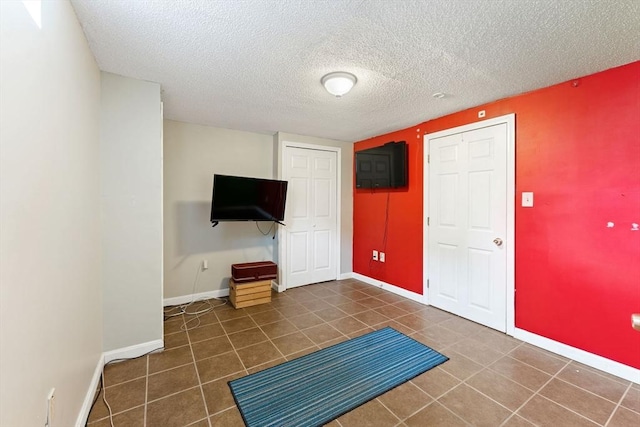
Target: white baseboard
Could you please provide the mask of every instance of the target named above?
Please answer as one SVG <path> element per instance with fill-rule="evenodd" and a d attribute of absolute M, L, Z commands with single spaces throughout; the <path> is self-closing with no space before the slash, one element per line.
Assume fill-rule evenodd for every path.
<path fill-rule="evenodd" d="M 164 347 L 164 341 L 160 339 L 123 348 L 113 350 L 103 353 L 104 357 L 104 362 L 105 364 L 118 359 L 128 359 L 138 357 L 156 350 L 162 350 Z"/>
<path fill-rule="evenodd" d="M 280 293 L 285 291 L 286 290 L 284 286 L 279 284 L 279 283 L 274 280 L 272 280 L 271 283 L 271 288 L 277 292 Z"/>
<path fill-rule="evenodd" d="M 355 278 L 353 276 L 354 273 L 353 272 L 349 272 L 347 273 L 341 273 L 339 276 L 339 280 L 343 280 Z"/>
<path fill-rule="evenodd" d="M 229 294 L 229 288 L 222 289 L 194 294 L 179 296 L 178 297 L 166 298 L 163 301 L 163 305 L 164 307 L 177 305 L 189 303 L 197 300 L 201 300 L 205 299 L 227 297 Z"/>
<path fill-rule="evenodd" d="M 96 367 L 84 400 L 79 414 L 75 424 L 76 427 L 83 427 L 85 426 L 91 410 L 95 396 L 95 392 L 98 386 L 102 372 L 104 364 L 104 354 L 100 354 Z"/>
<path fill-rule="evenodd" d="M 589 366 L 630 381 L 640 384 L 640 370 L 606 358 L 562 343 L 530 332 L 519 328 L 515 328 L 514 333 L 514 337 L 533 345 L 574 360 L 583 364 Z"/>
<path fill-rule="evenodd" d="M 423 295 L 415 293 L 391 284 L 356 273 L 351 273 L 351 278 L 359 280 L 363 282 L 388 291 L 420 303 L 423 304 Z"/>

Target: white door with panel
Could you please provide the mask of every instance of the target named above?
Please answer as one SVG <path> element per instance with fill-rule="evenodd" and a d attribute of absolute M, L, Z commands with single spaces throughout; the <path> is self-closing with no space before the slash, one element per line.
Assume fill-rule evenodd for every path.
<path fill-rule="evenodd" d="M 285 146 L 284 150 L 283 179 L 288 181 L 287 205 L 285 214 L 286 256 L 285 270 L 287 288 L 337 279 L 336 247 L 337 243 L 337 152 Z"/>
<path fill-rule="evenodd" d="M 429 197 L 428 258 L 429 300 L 430 304 L 502 332 L 506 332 L 507 268 L 506 241 L 507 229 L 507 125 L 503 123 L 492 126 L 432 139 L 429 139 Z"/>

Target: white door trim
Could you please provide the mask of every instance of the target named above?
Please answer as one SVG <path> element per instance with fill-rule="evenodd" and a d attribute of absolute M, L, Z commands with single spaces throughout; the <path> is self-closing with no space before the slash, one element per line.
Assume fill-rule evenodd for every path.
<path fill-rule="evenodd" d="M 429 165 L 428 161 L 429 149 L 429 141 L 433 139 L 501 124 L 506 124 L 507 132 L 507 227 L 506 239 L 507 275 L 506 281 L 507 291 L 506 306 L 506 334 L 513 336 L 515 331 L 515 254 L 514 249 L 515 243 L 514 238 L 515 230 L 515 121 L 515 113 L 498 117 L 424 135 L 424 167 L 423 176 L 424 180 L 423 195 L 423 210 L 424 214 L 423 223 L 423 303 L 429 304 L 427 283 L 429 277 L 428 254 L 429 230 L 427 219 L 429 215 Z"/>
<path fill-rule="evenodd" d="M 336 237 L 334 250 L 335 258 L 335 270 L 336 279 L 339 278 L 340 265 L 341 227 L 341 147 L 336 147 L 282 140 L 278 148 L 280 154 L 278 164 L 278 179 L 283 180 L 283 165 L 285 161 L 285 147 L 307 149 L 321 151 L 327 151 L 336 153 L 336 214 Z M 278 226 L 277 234 L 278 238 L 278 291 L 288 289 L 286 271 L 288 271 L 286 264 L 287 260 L 286 253 L 286 247 L 287 243 L 284 234 L 286 232 L 285 227 Z"/>

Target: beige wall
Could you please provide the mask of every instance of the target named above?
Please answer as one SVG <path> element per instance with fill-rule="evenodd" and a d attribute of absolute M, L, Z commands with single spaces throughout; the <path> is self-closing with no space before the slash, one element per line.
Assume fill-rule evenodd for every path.
<path fill-rule="evenodd" d="M 102 215 L 104 350 L 109 351 L 134 346 L 144 346 L 140 354 L 161 347 L 162 333 L 162 126 L 160 92 L 160 85 L 103 72 L 100 126 L 100 143 Z M 127 353 L 127 356 L 139 355 Z"/>
<path fill-rule="evenodd" d="M 340 274 L 352 273 L 353 245 L 353 143 L 279 132 L 274 137 L 274 150 L 278 153 L 273 157 L 277 168 L 277 160 L 281 157 L 280 152 L 283 141 L 341 148 L 341 163 L 340 167 L 341 177 L 341 187 L 339 191 L 341 207 L 340 218 L 341 237 L 340 248 Z"/>
<path fill-rule="evenodd" d="M 54 426 L 71 426 L 75 424 L 102 351 L 102 309 L 100 251 L 99 147 L 100 73 L 70 4 L 66 2 L 42 2 L 42 29 L 38 28 L 20 1 L 1 1 L 0 6 L 1 31 L 0 40 L 0 316 L 0 426 L 44 426 L 47 394 L 55 386 Z"/>
<path fill-rule="evenodd" d="M 265 178 L 274 178 L 272 136 L 263 134 L 230 130 L 165 120 L 164 125 L 164 297 L 168 298 L 227 289 L 231 263 L 267 260 L 274 260 L 277 241 L 260 233 L 255 222 L 222 222 L 213 229 L 209 221 L 213 178 L 214 173 Z M 204 259 L 208 261 L 208 270 L 202 271 L 201 266 Z M 262 222 L 261 226 L 265 233 L 271 224 Z"/>

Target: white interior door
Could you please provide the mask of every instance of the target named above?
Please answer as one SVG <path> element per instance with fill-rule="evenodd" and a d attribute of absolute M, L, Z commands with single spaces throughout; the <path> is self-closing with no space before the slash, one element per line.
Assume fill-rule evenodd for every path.
<path fill-rule="evenodd" d="M 285 216 L 286 254 L 285 271 L 287 288 L 337 279 L 337 261 L 336 257 L 337 237 L 337 152 L 284 146 L 283 179 L 288 181 L 287 206 Z"/>
<path fill-rule="evenodd" d="M 507 238 L 507 124 L 501 123 L 492 126 L 429 139 L 429 174 L 428 281 L 428 296 L 430 304 L 495 329 L 505 332 L 507 324 L 507 245 L 511 244 Z"/>

